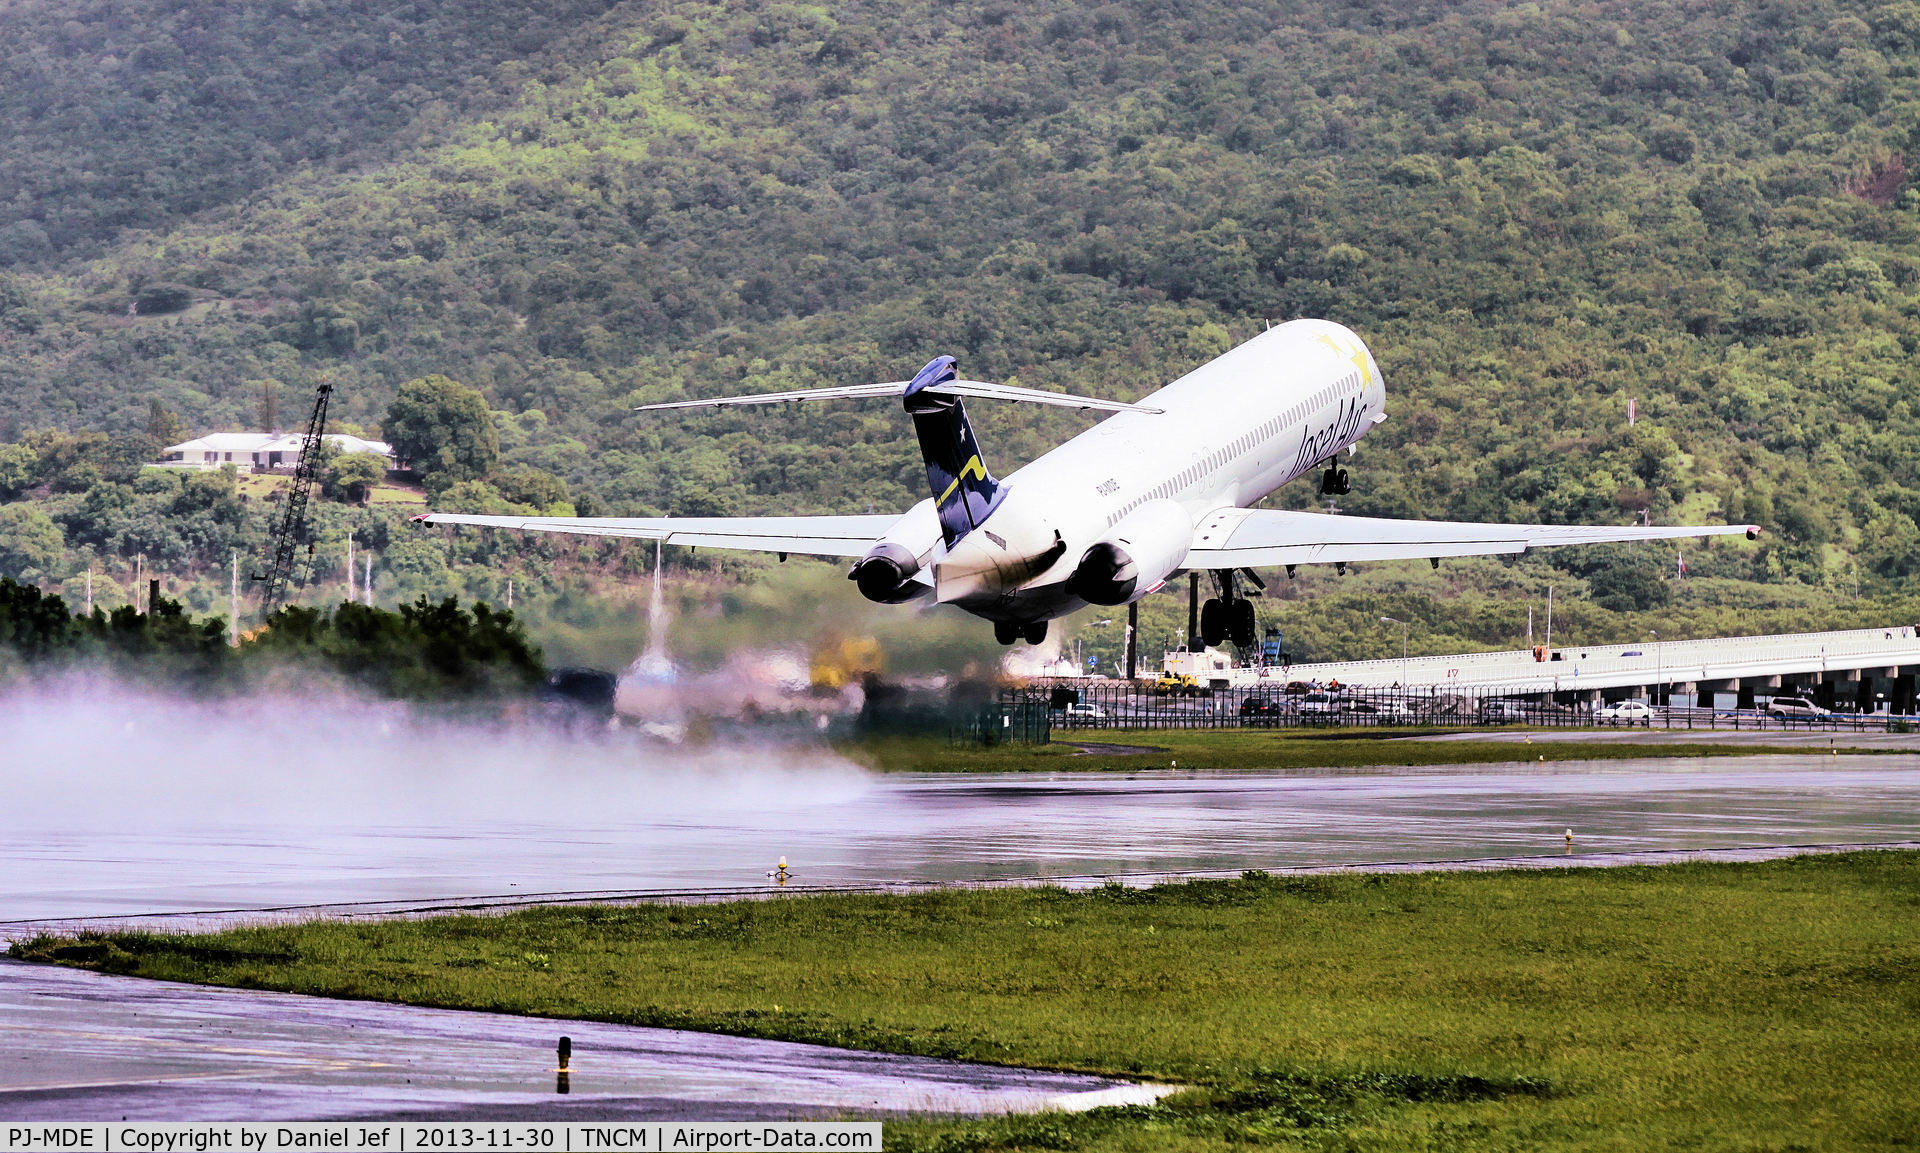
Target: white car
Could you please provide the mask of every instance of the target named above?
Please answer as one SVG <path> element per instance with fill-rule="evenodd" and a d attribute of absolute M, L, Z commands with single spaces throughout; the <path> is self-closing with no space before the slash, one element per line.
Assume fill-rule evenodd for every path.
<path fill-rule="evenodd" d="M 1109 715 L 1102 707 L 1091 703 L 1070 703 L 1064 709 L 1063 723 L 1068 727 L 1093 725 L 1108 719 Z"/>
<path fill-rule="evenodd" d="M 1766 711 L 1775 718 L 1783 720 L 1791 718 L 1806 719 L 1816 719 L 1830 717 L 1831 711 L 1804 698 L 1791 696 L 1778 696 L 1770 699 Z"/>
<path fill-rule="evenodd" d="M 1301 698 L 1297 709 L 1298 713 L 1305 716 L 1330 716 L 1340 712 L 1345 702 L 1337 695 L 1321 691 L 1313 691 Z"/>
<path fill-rule="evenodd" d="M 1654 712 L 1647 702 L 1639 700 L 1625 700 L 1598 708 L 1594 715 L 1596 720 L 1623 721 L 1634 721 L 1650 719 Z"/>

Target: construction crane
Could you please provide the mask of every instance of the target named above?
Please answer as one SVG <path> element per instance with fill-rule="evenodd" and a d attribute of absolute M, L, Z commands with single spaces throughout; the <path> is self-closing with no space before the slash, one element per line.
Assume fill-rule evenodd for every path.
<path fill-rule="evenodd" d="M 273 537 L 270 565 L 266 574 L 252 574 L 252 580 L 264 582 L 261 610 L 263 617 L 269 617 L 282 606 L 293 578 L 298 546 L 308 536 L 305 514 L 312 484 L 321 468 L 323 437 L 332 386 L 322 382 L 318 387 L 313 409 L 299 455 L 280 525 Z M 307 556 L 311 561 L 314 546 L 308 541 Z"/>

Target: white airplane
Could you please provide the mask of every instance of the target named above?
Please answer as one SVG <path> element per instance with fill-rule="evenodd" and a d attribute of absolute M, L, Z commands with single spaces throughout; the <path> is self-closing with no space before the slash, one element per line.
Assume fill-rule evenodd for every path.
<path fill-rule="evenodd" d="M 1318 319 L 1277 325 L 1133 404 L 960 379 L 953 356 L 938 357 L 908 381 L 645 405 L 639 411 L 851 398 L 899 397 L 914 423 L 933 495 L 900 514 L 702 518 L 569 518 L 432 513 L 416 519 L 427 523 L 632 537 L 690 546 L 857 558 L 848 574 L 865 598 L 895 604 L 926 596 L 992 621 L 1001 644 L 1044 641 L 1050 621 L 1089 605 L 1116 606 L 1138 601 L 1184 571 L 1213 571 L 1220 592 L 1199 613 L 1199 631 L 1206 644 L 1255 644 L 1254 606 L 1237 592 L 1237 573 L 1258 584 L 1257 567 L 1404 559 L 1519 553 L 1537 547 L 1759 533 L 1757 526 L 1591 527 L 1412 521 L 1249 508 L 1278 487 L 1319 469 L 1323 494 L 1348 493 L 1350 477 L 1337 458 L 1387 416 L 1381 373 L 1362 339 L 1343 326 Z M 966 397 L 1042 403 L 1117 414 L 1001 479 L 985 466 L 964 409 Z"/>

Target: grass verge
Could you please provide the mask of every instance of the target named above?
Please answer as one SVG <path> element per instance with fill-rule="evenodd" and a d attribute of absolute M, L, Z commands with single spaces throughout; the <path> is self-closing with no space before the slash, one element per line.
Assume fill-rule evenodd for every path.
<path fill-rule="evenodd" d="M 1278 770 L 1636 759 L 1726 757 L 1772 754 L 1807 755 L 1824 749 L 1701 742 L 1650 744 L 1615 741 L 1416 741 L 1401 739 L 1450 731 L 1371 729 L 1348 733 L 1336 731 L 1180 730 L 1095 730 L 1058 733 L 1057 741 L 1076 740 L 1153 749 L 1141 753 L 1083 752 L 1063 744 L 980 747 L 952 746 L 941 736 L 875 736 L 836 744 L 836 752 L 877 771 L 1138 771 L 1174 767 L 1190 770 Z M 1901 750 L 1841 749 L 1842 754 Z"/>
<path fill-rule="evenodd" d="M 1133 889 L 953 891 L 907 897 L 807 897 L 717 905 L 539 909 L 499 917 L 266 927 L 199 936 L 112 934 L 19 942 L 14 955 L 144 976 L 441 1006 L 667 1026 L 1176 1081 L 1196 1087 L 1158 1107 L 988 1121 L 922 1120 L 888 1125 L 889 1148 L 914 1150 L 1539 1149 L 1907 1149 L 1919 1131 L 1920 853 L 1866 852 L 1755 863 L 1544 871 L 1243 878 Z"/>

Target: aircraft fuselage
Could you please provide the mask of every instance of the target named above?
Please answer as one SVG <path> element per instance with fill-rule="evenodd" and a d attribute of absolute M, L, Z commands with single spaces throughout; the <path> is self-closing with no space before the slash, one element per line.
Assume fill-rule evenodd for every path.
<path fill-rule="evenodd" d="M 1362 339 L 1342 325 L 1322 320 L 1298 320 L 1275 327 L 1176 380 L 1137 403 L 1164 411 L 1119 413 L 1004 477 L 1004 496 L 986 519 L 947 548 L 942 546 L 933 500 L 922 501 L 887 536 L 930 561 L 937 599 L 989 620 L 1031 622 L 1062 617 L 1090 603 L 1069 589 L 1069 579 L 1090 547 L 1130 531 L 1154 543 L 1127 545 L 1162 558 L 1127 601 L 1149 594 L 1181 566 L 1195 527 L 1217 509 L 1249 506 L 1355 443 L 1384 416 L 1385 391 L 1378 368 Z M 1166 567 L 1170 548 L 1179 556 Z"/>

